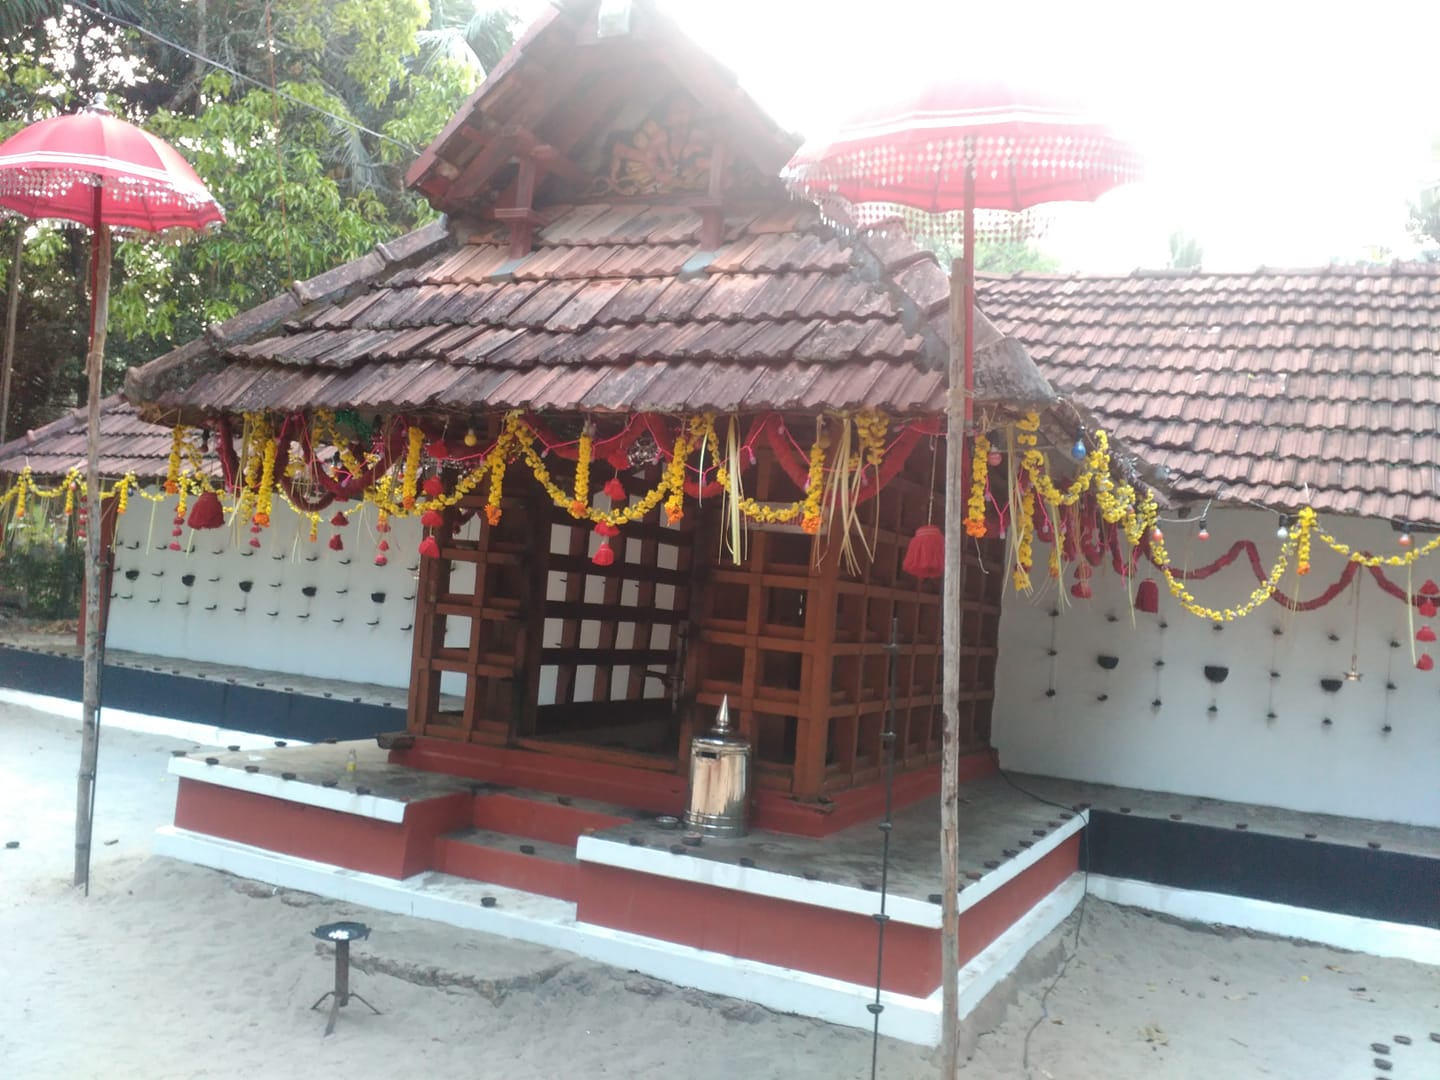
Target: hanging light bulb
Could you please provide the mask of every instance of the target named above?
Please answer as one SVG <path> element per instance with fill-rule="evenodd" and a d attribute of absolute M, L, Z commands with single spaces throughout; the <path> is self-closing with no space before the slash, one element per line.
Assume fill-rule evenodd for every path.
<path fill-rule="evenodd" d="M 1199 528 L 1197 534 L 1197 539 L 1204 541 L 1211 539 L 1206 520 L 1202 518 L 1199 523 Z"/>
<path fill-rule="evenodd" d="M 1401 532 L 1397 542 L 1402 547 L 1410 547 L 1412 543 L 1412 537 L 1408 530 Z"/>
<path fill-rule="evenodd" d="M 1276 531 L 1276 537 L 1281 540 L 1289 539 L 1289 518 L 1285 515 L 1280 515 L 1279 520 L 1279 524 Z"/>
<path fill-rule="evenodd" d="M 1088 448 L 1082 438 L 1078 438 L 1071 449 L 1072 457 L 1078 461 L 1082 461 L 1088 456 Z"/>
<path fill-rule="evenodd" d="M 991 449 L 987 456 L 987 462 L 990 467 L 997 467 L 1003 462 L 1003 457 L 1000 451 L 996 449 Z"/>
<path fill-rule="evenodd" d="M 1152 529 L 1151 537 L 1152 541 L 1156 543 L 1164 542 L 1164 535 L 1162 530 L 1158 525 Z"/>

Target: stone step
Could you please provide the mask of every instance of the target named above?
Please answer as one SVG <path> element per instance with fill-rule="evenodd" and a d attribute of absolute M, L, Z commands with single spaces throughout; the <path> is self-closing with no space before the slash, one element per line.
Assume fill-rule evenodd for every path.
<path fill-rule="evenodd" d="M 475 790 L 471 822 L 478 828 L 573 847 L 580 836 L 631 823 L 641 814 L 635 810 L 599 801 L 526 789 L 486 785 Z"/>
<path fill-rule="evenodd" d="M 432 861 L 436 870 L 459 877 L 506 886 L 528 892 L 573 901 L 578 898 L 578 862 L 573 844 L 557 843 L 490 829 L 471 827 L 443 834 L 435 839 Z"/>

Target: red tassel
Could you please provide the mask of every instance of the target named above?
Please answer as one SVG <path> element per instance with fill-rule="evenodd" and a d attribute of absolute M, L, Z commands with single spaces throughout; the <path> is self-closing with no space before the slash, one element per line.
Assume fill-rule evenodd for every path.
<path fill-rule="evenodd" d="M 386 555 L 377 555 L 374 560 L 374 565 L 384 567 L 388 562 Z"/>
<path fill-rule="evenodd" d="M 1434 668 L 1434 661 L 1430 654 L 1426 653 L 1421 655 L 1418 660 L 1416 666 L 1419 670 L 1428 672 Z"/>
<path fill-rule="evenodd" d="M 337 511 L 330 521 L 330 525 L 337 527 L 343 527 L 348 524 L 348 519 L 343 512 Z"/>
<path fill-rule="evenodd" d="M 908 545 L 901 565 L 904 572 L 918 579 L 930 579 L 943 577 L 945 565 L 945 539 L 942 531 L 937 525 L 927 524 L 918 528 Z"/>
<path fill-rule="evenodd" d="M 191 509 L 188 521 L 189 526 L 193 529 L 210 529 L 222 527 L 224 523 L 224 511 L 217 494 L 211 490 L 200 493 Z"/>
<path fill-rule="evenodd" d="M 257 549 L 261 547 L 261 541 L 256 537 L 252 537 L 249 541 L 249 546 Z"/>
<path fill-rule="evenodd" d="M 596 566 L 607 567 L 613 565 L 615 561 L 615 554 L 608 542 L 602 544 L 597 550 L 592 557 L 592 561 Z"/>
<path fill-rule="evenodd" d="M 432 508 L 425 511 L 421 517 L 421 523 L 424 528 L 437 528 L 442 526 L 444 521 L 443 514 L 438 510 Z"/>
<path fill-rule="evenodd" d="M 1159 609 L 1159 595 L 1157 583 L 1152 580 L 1146 580 L 1141 582 L 1137 590 L 1135 602 L 1136 610 L 1149 614 L 1157 614 Z"/>
<path fill-rule="evenodd" d="M 376 548 L 381 552 L 387 552 L 390 548 L 388 540 L 381 539 Z"/>
<path fill-rule="evenodd" d="M 438 558 L 440 554 L 440 550 L 438 542 L 433 536 L 423 538 L 419 546 L 419 552 L 421 556 L 429 558 Z"/>
<path fill-rule="evenodd" d="M 1093 575 L 1093 568 L 1087 563 L 1082 562 L 1076 566 L 1075 575 L 1078 580 L 1088 580 Z"/>
<path fill-rule="evenodd" d="M 604 494 L 614 502 L 622 502 L 626 500 L 626 493 L 624 488 L 617 475 L 607 481 L 603 488 Z"/>
<path fill-rule="evenodd" d="M 181 545 L 176 541 L 172 541 L 169 546 L 169 550 L 177 552 L 181 550 Z"/>
<path fill-rule="evenodd" d="M 426 447 L 426 451 L 434 460 L 445 460 L 449 458 L 450 454 L 448 447 L 443 438 L 434 441 Z"/>
<path fill-rule="evenodd" d="M 344 550 L 344 543 L 339 533 L 332 535 L 329 541 L 329 548 L 334 551 L 340 551 Z M 256 544 L 259 545 L 257 540 Z"/>
<path fill-rule="evenodd" d="M 1421 595 L 1435 597 L 1440 595 L 1440 586 L 1432 579 L 1427 579 L 1422 585 L 1419 591 Z"/>
<path fill-rule="evenodd" d="M 183 535 L 183 527 L 177 526 L 172 529 L 172 537 L 179 537 Z"/>
<path fill-rule="evenodd" d="M 177 513 L 173 520 L 173 525 L 178 526 L 183 526 L 185 523 L 185 519 L 182 515 Z"/>
<path fill-rule="evenodd" d="M 1073 585 L 1070 591 L 1073 597 L 1077 599 L 1089 599 L 1094 595 L 1088 582 L 1082 580 Z"/>
<path fill-rule="evenodd" d="M 1416 634 L 1416 640 L 1425 643 L 1434 643 L 1437 639 L 1436 633 L 1430 626 L 1422 626 Z"/>
<path fill-rule="evenodd" d="M 1420 616 L 1426 618 L 1434 618 L 1437 614 L 1437 606 L 1435 602 L 1427 598 L 1422 600 L 1417 607 L 1417 611 Z"/>
<path fill-rule="evenodd" d="M 609 538 L 620 536 L 620 529 L 616 526 L 607 522 L 602 521 L 595 526 L 594 532 L 602 537 Z"/>
<path fill-rule="evenodd" d="M 436 497 L 443 493 L 443 483 L 439 477 L 432 476 L 425 479 L 422 485 L 423 490 L 427 496 Z"/>

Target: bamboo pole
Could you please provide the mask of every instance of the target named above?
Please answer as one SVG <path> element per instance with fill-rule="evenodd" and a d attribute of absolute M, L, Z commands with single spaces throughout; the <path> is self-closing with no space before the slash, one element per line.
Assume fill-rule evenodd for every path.
<path fill-rule="evenodd" d="M 92 308 L 90 346 L 87 356 L 88 383 L 86 496 L 88 509 L 85 567 L 85 618 L 81 761 L 77 780 L 76 835 L 73 885 L 89 889 L 96 770 L 98 762 L 100 673 L 103 628 L 101 624 L 100 593 L 103 576 L 102 523 L 99 465 L 99 429 L 104 348 L 108 326 L 108 298 L 110 281 L 111 241 L 110 228 L 100 223 L 100 203 L 103 187 L 96 184 L 96 223 L 92 248 Z"/>
<path fill-rule="evenodd" d="M 8 425 L 19 296 L 25 226 L 23 222 L 17 222 L 9 276 L 6 331 L 3 350 L 3 360 L 0 364 L 0 444 L 8 440 Z"/>
<path fill-rule="evenodd" d="M 960 665 L 962 651 L 964 555 L 964 480 L 965 436 L 973 414 L 973 341 L 974 177 L 973 164 L 968 164 L 965 182 L 965 209 L 962 259 L 952 266 L 951 283 L 952 338 L 947 403 L 946 492 L 944 514 L 945 559 L 942 599 L 943 676 L 942 783 L 941 794 L 942 954 L 942 1078 L 953 1080 L 960 1066 L 958 999 L 959 958 L 958 895 L 958 785 Z"/>

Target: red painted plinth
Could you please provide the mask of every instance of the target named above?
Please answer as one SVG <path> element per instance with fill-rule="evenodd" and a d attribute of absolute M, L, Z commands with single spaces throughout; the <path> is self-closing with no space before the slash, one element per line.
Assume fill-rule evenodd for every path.
<path fill-rule="evenodd" d="M 686 792 L 685 780 L 675 774 L 590 761 L 534 751 L 454 742 L 442 739 L 416 737 L 412 748 L 391 750 L 389 757 L 391 763 L 508 786 L 574 796 L 662 814 L 679 814 L 683 809 Z"/>
<path fill-rule="evenodd" d="M 485 846 L 457 839 L 441 837 L 436 840 L 434 869 L 453 875 L 571 901 L 578 896 L 578 864 L 571 862 L 559 862 L 535 855 Z"/>
<path fill-rule="evenodd" d="M 874 984 L 876 958 L 876 923 L 871 917 L 588 863 L 581 863 L 577 920 L 723 954 L 863 984 Z M 884 988 L 906 994 L 926 997 L 939 985 L 940 931 L 891 922 L 886 933 Z"/>
<path fill-rule="evenodd" d="M 1076 833 L 1020 874 L 960 914 L 959 927 L 960 965 L 966 964 L 992 943 L 1079 869 L 1080 833 Z"/>
<path fill-rule="evenodd" d="M 687 779 L 673 773 L 614 765 L 548 753 L 417 737 L 410 749 L 390 751 L 391 763 L 508 786 L 574 796 L 654 813 L 680 815 L 685 810 Z M 754 794 L 752 827 L 758 830 L 821 838 L 857 824 L 879 819 L 885 807 L 884 781 L 830 795 L 824 803 L 802 802 L 780 792 L 760 790 Z M 938 793 L 941 780 L 938 765 L 896 775 L 892 804 L 896 810 Z M 993 774 L 997 768 L 993 750 L 964 755 L 960 761 L 960 782 L 965 783 Z"/>
<path fill-rule="evenodd" d="M 471 822 L 477 827 L 522 837 L 573 846 L 581 835 L 630 823 L 633 819 L 502 793 L 476 795 Z"/>
<path fill-rule="evenodd" d="M 441 833 L 469 825 L 472 799 L 467 793 L 447 796 L 407 806 L 403 823 L 385 822 L 198 781 L 182 777 L 177 795 L 175 826 L 272 851 L 393 878 L 404 878 L 431 868 L 433 840 Z"/>
<path fill-rule="evenodd" d="M 580 865 L 577 920 L 688 946 L 872 986 L 875 976 L 876 923 L 868 916 L 584 862 Z M 1071 838 L 960 915 L 960 963 L 964 965 L 984 950 L 1069 877 L 1078 867 L 1079 835 Z M 938 988 L 940 979 L 940 931 L 891 921 L 887 929 L 883 987 L 890 991 L 926 998 Z"/>

